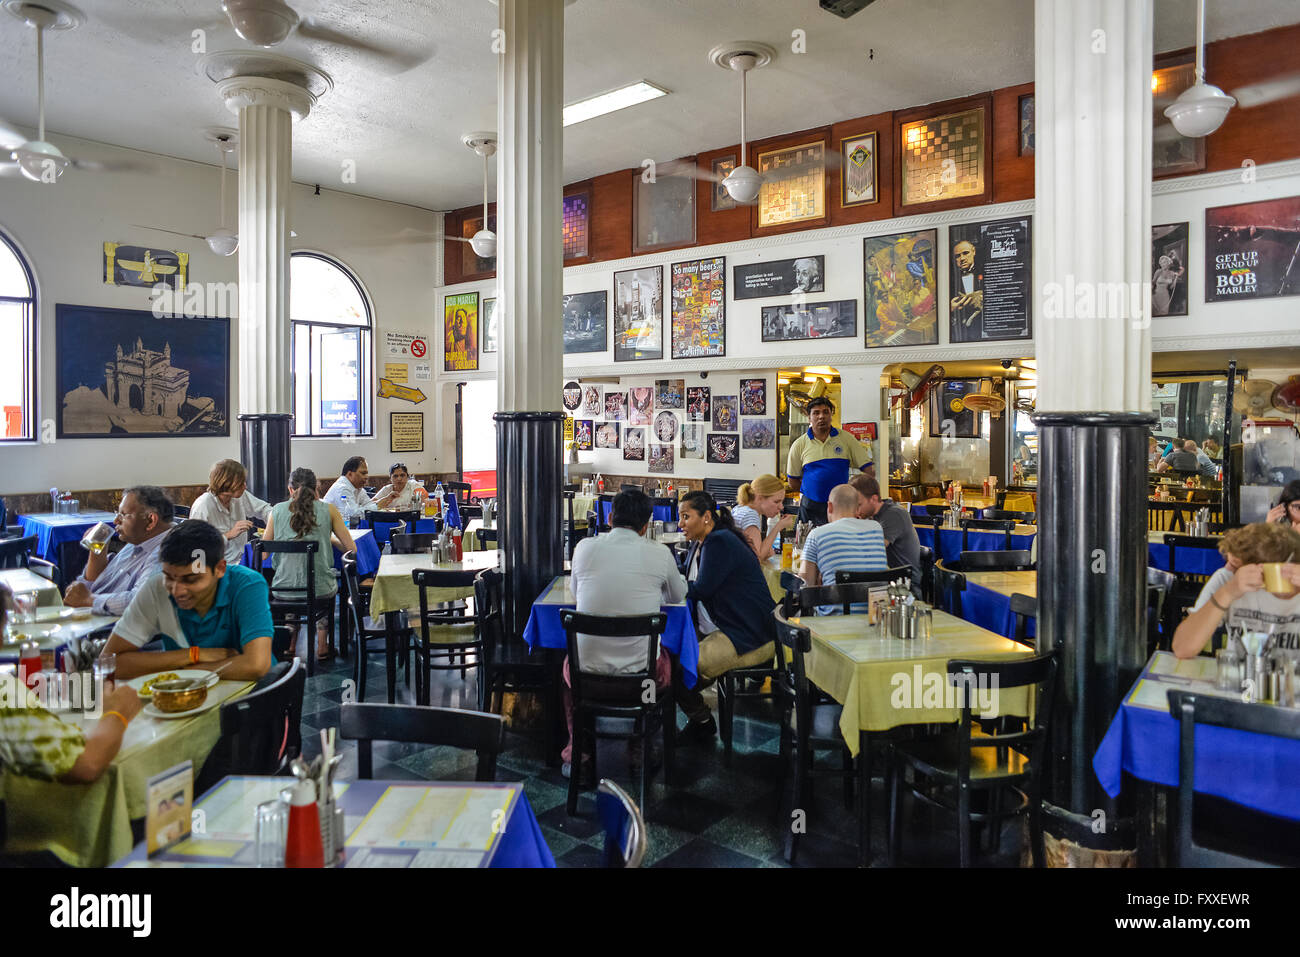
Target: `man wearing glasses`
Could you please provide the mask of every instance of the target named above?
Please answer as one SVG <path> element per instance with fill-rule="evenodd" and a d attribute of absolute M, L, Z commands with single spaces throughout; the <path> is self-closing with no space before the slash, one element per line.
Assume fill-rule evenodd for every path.
<path fill-rule="evenodd" d="M 71 607 L 89 607 L 98 615 L 121 616 L 142 584 L 159 570 L 159 547 L 174 522 L 174 506 L 160 487 L 136 486 L 125 490 L 115 521 L 118 538 L 127 545 L 113 556 L 103 552 L 89 555 L 84 573 L 66 590 L 64 604 Z"/>

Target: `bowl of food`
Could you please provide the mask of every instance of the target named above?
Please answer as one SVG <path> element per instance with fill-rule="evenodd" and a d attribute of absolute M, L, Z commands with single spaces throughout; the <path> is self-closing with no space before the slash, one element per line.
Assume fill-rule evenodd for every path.
<path fill-rule="evenodd" d="M 160 711 L 166 713 L 180 713 L 192 710 L 200 706 L 205 702 L 209 685 L 187 678 L 153 682 L 152 689 L 152 704 Z"/>

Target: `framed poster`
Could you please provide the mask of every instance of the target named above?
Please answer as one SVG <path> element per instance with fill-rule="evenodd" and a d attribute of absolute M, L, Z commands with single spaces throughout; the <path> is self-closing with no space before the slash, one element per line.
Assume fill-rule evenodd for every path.
<path fill-rule="evenodd" d="M 1190 54 L 1177 54 L 1172 57 L 1156 57 L 1159 66 L 1152 73 L 1152 101 L 1153 121 L 1152 152 L 1152 178 L 1180 175 L 1204 170 L 1206 165 L 1206 139 L 1202 137 L 1188 138 L 1179 134 L 1163 111 L 1195 83 L 1195 63 Z"/>
<path fill-rule="evenodd" d="M 1035 151 L 1035 103 L 1034 94 L 1026 94 L 1020 96 L 1018 100 L 1018 129 L 1019 135 L 1018 156 L 1033 155 Z"/>
<path fill-rule="evenodd" d="M 707 462 L 714 464 L 739 464 L 739 436 L 735 434 L 718 434 L 710 433 L 707 438 L 706 456 Z"/>
<path fill-rule="evenodd" d="M 607 348 L 607 294 L 605 290 L 563 296 L 561 301 L 564 345 L 564 354 L 602 352 Z"/>
<path fill-rule="evenodd" d="M 390 412 L 390 452 L 422 452 L 424 432 L 423 412 Z"/>
<path fill-rule="evenodd" d="M 824 255 L 817 255 L 770 262 L 762 262 L 735 266 L 733 270 L 734 286 L 733 297 L 738 300 L 790 295 L 798 293 L 824 293 Z"/>
<path fill-rule="evenodd" d="M 683 423 L 681 427 L 681 435 L 680 458 L 684 460 L 689 459 L 703 460 L 705 456 L 705 425 L 697 423 Z"/>
<path fill-rule="evenodd" d="M 583 415 L 587 417 L 597 417 L 602 415 L 604 407 L 600 387 L 593 385 L 583 387 L 581 409 Z"/>
<path fill-rule="evenodd" d="M 597 425 L 595 429 L 594 447 L 598 449 L 620 449 L 620 435 L 618 423 L 605 422 Z"/>
<path fill-rule="evenodd" d="M 949 229 L 950 256 L 949 271 L 949 307 L 950 342 L 978 342 L 1029 338 L 1031 334 L 1031 248 L 1030 216 L 981 223 L 952 225 Z"/>
<path fill-rule="evenodd" d="M 662 325 L 662 292 L 663 266 L 654 266 L 614 273 L 614 361 L 630 361 L 663 358 Z"/>
<path fill-rule="evenodd" d="M 726 178 L 738 166 L 735 154 L 713 160 L 711 166 L 711 172 L 717 179 L 713 184 L 711 192 L 711 212 L 718 212 L 736 208 L 738 204 L 732 198 L 723 185 L 721 180 Z"/>
<path fill-rule="evenodd" d="M 895 114 L 896 146 L 898 177 L 898 209 L 972 198 L 988 200 L 991 189 L 988 161 L 991 151 L 986 140 L 991 99 L 987 95 L 943 105 L 923 107 L 920 111 L 911 110 Z"/>
<path fill-rule="evenodd" d="M 586 419 L 574 419 L 574 447 L 580 451 L 590 451 L 593 447 L 593 421 Z"/>
<path fill-rule="evenodd" d="M 161 283 L 170 286 L 175 292 L 184 292 L 189 282 L 188 269 L 189 253 L 169 250 L 163 250 L 106 241 L 103 245 L 105 255 L 104 284 L 146 287 L 151 288 Z"/>
<path fill-rule="evenodd" d="M 671 264 L 671 353 L 672 359 L 725 356 L 726 298 L 725 257 L 718 257 Z"/>
<path fill-rule="evenodd" d="M 876 422 L 849 422 L 844 424 L 840 427 L 849 432 L 862 442 L 865 443 L 869 441 L 874 442 L 878 436 Z"/>
<path fill-rule="evenodd" d="M 648 470 L 651 473 L 667 474 L 673 472 L 674 460 L 674 444 L 651 443 L 649 447 Z"/>
<path fill-rule="evenodd" d="M 1153 317 L 1188 316 L 1188 252 L 1189 222 L 1152 226 L 1152 284 L 1151 313 Z"/>
<path fill-rule="evenodd" d="M 662 379 L 655 382 L 655 404 L 657 408 L 666 409 L 683 409 L 685 402 L 685 387 L 683 379 Z"/>
<path fill-rule="evenodd" d="M 641 427 L 625 429 L 623 445 L 623 460 L 628 461 L 645 461 L 645 429 Z"/>
<path fill-rule="evenodd" d="M 645 386 L 629 388 L 628 394 L 627 421 L 632 425 L 650 425 L 654 392 L 653 387 Z"/>
<path fill-rule="evenodd" d="M 564 196 L 562 203 L 562 225 L 563 259 L 567 260 L 587 257 L 589 253 L 590 213 L 590 190 L 584 189 Z"/>
<path fill-rule="evenodd" d="M 186 761 L 149 778 L 146 783 L 146 798 L 145 831 L 147 856 L 152 856 L 191 834 L 194 782 L 193 761 Z"/>
<path fill-rule="evenodd" d="M 478 312 L 479 294 L 474 292 L 448 296 L 444 300 L 444 326 L 445 332 L 444 371 L 470 371 L 478 369 Z"/>
<path fill-rule="evenodd" d="M 761 311 L 762 327 L 762 341 L 784 341 L 813 339 L 857 337 L 857 299 L 810 304 L 805 306 L 791 305 L 763 307 Z"/>
<path fill-rule="evenodd" d="M 758 153 L 757 170 L 762 178 L 758 199 L 758 228 L 780 226 L 826 217 L 826 171 L 825 142 L 817 141 Z"/>
<path fill-rule="evenodd" d="M 627 406 L 625 393 L 606 391 L 605 396 L 605 419 L 614 422 L 625 420 Z"/>
<path fill-rule="evenodd" d="M 862 135 L 842 138 L 840 142 L 841 166 L 841 192 L 840 201 L 842 208 L 878 202 L 877 187 L 877 158 L 876 133 L 870 132 Z"/>
<path fill-rule="evenodd" d="M 943 380 L 930 392 L 930 435 L 934 437 L 957 438 L 979 438 L 980 414 L 965 406 L 965 397 L 979 391 L 980 380 Z"/>
<path fill-rule="evenodd" d="M 710 387 L 688 387 L 686 396 L 687 420 L 706 422 L 710 420 L 710 400 L 711 392 Z"/>
<path fill-rule="evenodd" d="M 482 339 L 481 352 L 485 354 L 497 352 L 498 332 L 496 310 L 497 299 L 495 297 L 482 300 Z"/>
<path fill-rule="evenodd" d="M 1260 202 L 1206 209 L 1206 274 L 1205 301 L 1209 303 L 1300 295 L 1300 196 L 1296 196 Z"/>
<path fill-rule="evenodd" d="M 747 449 L 766 450 L 775 449 L 775 418 L 756 418 L 754 419 L 744 419 L 742 427 L 742 448 Z"/>
<path fill-rule="evenodd" d="M 230 435 L 230 320 L 225 318 L 156 318 L 151 311 L 70 305 L 56 304 L 55 349 L 56 438 L 113 438 Z"/>
<path fill-rule="evenodd" d="M 766 409 L 767 383 L 766 379 L 760 378 L 756 379 L 740 379 L 740 415 L 766 415 Z"/>
<path fill-rule="evenodd" d="M 633 253 L 637 254 L 660 249 L 694 244 L 696 236 L 695 195 L 695 178 L 685 174 L 693 171 L 693 160 L 657 164 L 652 178 L 647 168 L 634 174 L 633 212 L 634 216 Z"/>
<path fill-rule="evenodd" d="M 664 443 L 675 443 L 678 433 L 678 420 L 676 414 L 671 411 L 661 411 L 655 416 L 654 425 L 654 435 L 657 441 Z"/>
<path fill-rule="evenodd" d="M 734 432 L 738 430 L 737 396 L 731 395 L 714 395 L 711 402 L 712 424 L 714 430 L 720 432 Z"/>
<path fill-rule="evenodd" d="M 581 403 L 583 394 L 582 388 L 579 382 L 575 380 L 571 380 L 564 383 L 562 390 L 562 402 L 566 411 L 571 412 L 575 411 Z"/>
<path fill-rule="evenodd" d="M 937 230 L 931 229 L 864 238 L 864 339 L 866 348 L 938 344 L 937 276 L 936 265 Z"/>

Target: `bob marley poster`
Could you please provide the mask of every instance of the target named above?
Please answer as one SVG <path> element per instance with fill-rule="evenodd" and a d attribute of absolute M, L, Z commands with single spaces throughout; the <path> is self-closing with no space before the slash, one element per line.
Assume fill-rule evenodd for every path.
<path fill-rule="evenodd" d="M 469 371 L 479 369 L 478 336 L 478 309 L 479 297 L 477 292 L 444 297 L 444 328 L 445 332 L 444 371 Z"/>
<path fill-rule="evenodd" d="M 1279 199 L 1207 209 L 1205 230 L 1206 258 L 1206 303 L 1300 295 L 1300 196 Z"/>

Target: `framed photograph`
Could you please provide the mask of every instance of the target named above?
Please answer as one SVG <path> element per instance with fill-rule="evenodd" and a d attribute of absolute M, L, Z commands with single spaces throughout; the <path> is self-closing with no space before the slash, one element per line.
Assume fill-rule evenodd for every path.
<path fill-rule="evenodd" d="M 462 261 L 461 266 L 461 279 L 481 278 L 496 272 L 496 258 L 479 258 L 468 241 L 458 244 L 461 248 Z M 461 238 L 469 240 L 479 231 L 485 228 L 483 215 L 479 215 L 462 219 L 461 230 Z M 489 210 L 486 228 L 496 233 L 497 221 L 495 210 Z"/>
<path fill-rule="evenodd" d="M 841 164 L 841 193 L 840 202 L 842 207 L 850 207 L 878 202 L 877 185 L 877 134 L 872 132 L 856 136 L 843 138 L 840 142 Z"/>
<path fill-rule="evenodd" d="M 724 432 L 734 432 L 738 430 L 737 396 L 732 395 L 724 396 L 715 394 L 712 398 L 712 426 L 715 431 Z"/>
<path fill-rule="evenodd" d="M 641 427 L 625 429 L 623 445 L 623 460 L 628 461 L 644 461 L 646 452 L 645 429 Z"/>
<path fill-rule="evenodd" d="M 930 393 L 930 437 L 963 438 L 979 438 L 980 413 L 965 407 L 965 397 L 979 391 L 980 380 L 943 380 Z"/>
<path fill-rule="evenodd" d="M 1019 137 L 1018 156 L 1033 155 L 1035 151 L 1035 100 L 1033 94 L 1020 95 L 1018 102 L 1018 125 Z"/>
<path fill-rule="evenodd" d="M 146 287 L 151 288 L 161 283 L 170 286 L 175 292 L 184 292 L 189 281 L 188 267 L 189 253 L 123 244 L 114 242 L 105 242 L 103 246 L 105 255 L 104 282 L 110 285 Z"/>
<path fill-rule="evenodd" d="M 987 140 L 990 97 L 982 96 L 952 103 L 949 109 L 925 115 L 932 107 L 895 114 L 899 207 L 906 208 L 966 199 L 988 200 L 991 190 L 988 162 L 991 152 Z"/>
<path fill-rule="evenodd" d="M 758 153 L 757 170 L 762 178 L 758 199 L 758 228 L 781 226 L 826 217 L 826 146 L 822 140 Z"/>
<path fill-rule="evenodd" d="M 424 432 L 423 412 L 390 412 L 390 452 L 422 452 Z"/>
<path fill-rule="evenodd" d="M 725 257 L 718 257 L 671 264 L 671 354 L 673 359 L 726 356 L 726 292 Z"/>
<path fill-rule="evenodd" d="M 710 418 L 710 400 L 711 392 L 710 387 L 688 387 L 686 397 L 687 421 L 696 421 L 707 422 Z"/>
<path fill-rule="evenodd" d="M 1152 226 L 1152 287 L 1151 312 L 1153 317 L 1188 316 L 1188 252 L 1189 222 Z"/>
<path fill-rule="evenodd" d="M 444 300 L 444 328 L 445 332 L 444 371 L 470 371 L 478 369 L 478 316 L 479 294 L 474 292 L 448 296 Z"/>
<path fill-rule="evenodd" d="M 981 342 L 1029 338 L 1031 334 L 1031 218 L 1027 216 L 981 223 L 950 225 L 949 304 L 950 342 Z"/>
<path fill-rule="evenodd" d="M 657 164 L 652 182 L 647 182 L 649 170 L 638 170 L 634 175 L 633 213 L 634 217 L 633 253 L 638 254 L 655 250 L 694 244 L 696 237 L 695 194 L 695 178 L 684 174 L 694 165 L 693 160 Z"/>
<path fill-rule="evenodd" d="M 654 421 L 654 436 L 660 443 L 674 443 L 678 435 L 678 419 L 675 413 L 671 411 L 662 411 L 656 414 Z"/>
<path fill-rule="evenodd" d="M 742 427 L 742 448 L 747 449 L 766 450 L 775 449 L 775 418 L 757 418 L 755 419 L 744 419 Z"/>
<path fill-rule="evenodd" d="M 614 273 L 613 329 L 615 361 L 631 361 L 663 358 L 663 289 L 663 266 L 653 266 Z"/>
<path fill-rule="evenodd" d="M 711 212 L 718 212 L 736 208 L 738 204 L 730 195 L 720 181 L 728 176 L 737 167 L 737 159 L 735 154 L 713 160 L 711 166 L 711 170 L 714 176 L 719 178 L 719 181 L 714 182 L 711 191 Z"/>
<path fill-rule="evenodd" d="M 498 330 L 496 312 L 497 298 L 489 298 L 482 301 L 482 337 L 481 352 L 485 354 L 497 352 Z"/>
<path fill-rule="evenodd" d="M 582 395 L 581 411 L 584 416 L 593 417 L 602 416 L 604 408 L 600 386 L 590 385 L 583 388 Z"/>
<path fill-rule="evenodd" d="M 762 331 L 762 341 L 781 341 L 857 337 L 857 299 L 800 305 L 767 306 L 761 309 Z"/>
<path fill-rule="evenodd" d="M 606 391 L 604 398 L 605 402 L 605 419 L 609 421 L 621 421 L 626 419 L 626 394 L 620 391 L 616 392 Z"/>
<path fill-rule="evenodd" d="M 605 422 L 595 426 L 594 447 L 598 449 L 615 449 L 620 448 L 620 435 L 618 423 Z"/>
<path fill-rule="evenodd" d="M 590 221 L 590 190 L 584 189 L 564 196 L 562 203 L 562 235 L 564 260 L 589 257 Z"/>
<path fill-rule="evenodd" d="M 937 229 L 924 230 L 864 238 L 864 339 L 866 348 L 938 344 L 937 278 L 936 263 Z"/>
<path fill-rule="evenodd" d="M 706 458 L 709 463 L 716 464 L 739 464 L 739 442 L 740 436 L 735 434 L 727 434 L 723 435 L 711 433 L 707 436 Z"/>
<path fill-rule="evenodd" d="M 572 412 L 579 408 L 582 401 L 583 390 L 579 382 L 575 380 L 566 381 L 562 390 L 562 402 L 565 410 Z"/>
<path fill-rule="evenodd" d="M 1152 141 L 1152 178 L 1180 175 L 1204 170 L 1206 165 L 1206 141 L 1204 137 L 1191 138 L 1180 136 L 1163 111 L 1195 82 L 1195 63 L 1190 53 L 1171 57 L 1156 57 L 1157 66 L 1152 75 L 1153 136 Z"/>
<path fill-rule="evenodd" d="M 657 408 L 668 409 L 683 409 L 685 404 L 685 387 L 683 379 L 662 379 L 656 380 L 655 391 L 655 404 Z"/>
<path fill-rule="evenodd" d="M 680 458 L 684 460 L 689 459 L 703 460 L 705 456 L 705 425 L 694 423 L 682 423 L 681 430 Z"/>
<path fill-rule="evenodd" d="M 590 451 L 593 447 L 593 421 L 586 419 L 574 419 L 574 447 L 580 451 Z"/>
<path fill-rule="evenodd" d="M 564 344 L 564 354 L 602 352 L 606 350 L 608 337 L 607 326 L 607 291 L 601 291 L 564 295 L 561 300 Z"/>
<path fill-rule="evenodd" d="M 762 262 L 735 266 L 733 271 L 734 287 L 734 299 L 741 300 L 791 295 L 802 293 L 824 293 L 824 255 L 817 255 L 770 262 Z"/>
<path fill-rule="evenodd" d="M 230 435 L 230 320 L 226 318 L 156 318 L 151 311 L 60 304 L 56 304 L 55 351 L 56 438 L 117 438 Z"/>
<path fill-rule="evenodd" d="M 740 415 L 765 415 L 767 411 L 766 407 L 767 387 L 767 379 L 740 379 Z"/>
<path fill-rule="evenodd" d="M 651 473 L 667 474 L 673 472 L 674 462 L 674 444 L 651 443 L 649 447 L 648 470 Z"/>
<path fill-rule="evenodd" d="M 642 386 L 629 389 L 628 394 L 628 403 L 627 420 L 630 425 L 649 425 L 651 421 L 654 391 L 653 387 Z"/>
<path fill-rule="evenodd" d="M 1300 260 L 1296 251 L 1300 246 L 1300 196 L 1206 209 L 1205 244 L 1205 302 L 1210 303 L 1300 295 Z"/>

